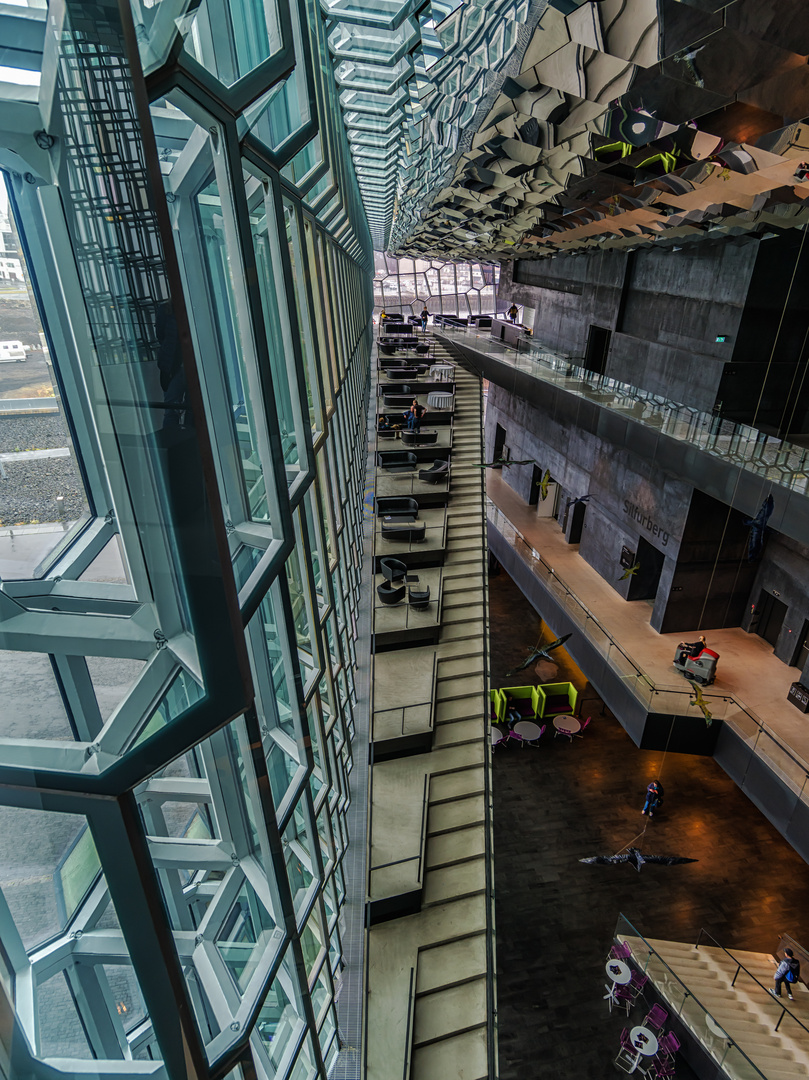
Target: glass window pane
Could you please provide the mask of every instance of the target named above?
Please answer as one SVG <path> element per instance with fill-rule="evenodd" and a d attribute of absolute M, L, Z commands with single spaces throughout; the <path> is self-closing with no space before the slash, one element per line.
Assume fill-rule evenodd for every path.
<path fill-rule="evenodd" d="M 257 416 L 248 388 L 246 341 L 241 332 L 237 317 L 234 293 L 233 267 L 234 257 L 228 247 L 218 185 L 215 179 L 197 195 L 197 203 L 201 229 L 204 237 L 204 250 L 213 310 L 225 375 L 235 439 L 239 448 L 242 473 L 251 519 L 264 522 L 270 519 L 266 487 L 265 464 L 262 460 L 259 447 L 260 437 Z"/>
<path fill-rule="evenodd" d="M 260 1039 L 262 1048 L 269 1058 L 273 1073 L 280 1072 L 283 1059 L 297 1043 L 304 1026 L 295 970 L 291 951 L 287 951 L 278 972 L 272 983 L 258 1016 L 255 1029 Z"/>
<path fill-rule="evenodd" d="M 292 272 L 292 281 L 303 355 L 307 402 L 310 424 L 313 432 L 320 430 L 319 413 L 319 404 L 310 320 L 308 300 L 306 295 L 307 267 L 300 239 L 300 233 L 295 209 L 288 199 L 283 200 L 286 235 Z"/>
<path fill-rule="evenodd" d="M 216 946 L 239 989 L 245 991 L 260 959 L 268 947 L 275 922 L 249 883 L 245 881 L 216 938 Z"/>
<path fill-rule="evenodd" d="M 281 49 L 282 45 L 277 9 L 273 0 L 229 0 L 228 4 L 220 0 L 203 0 L 189 19 L 177 22 L 185 38 L 185 50 L 225 85 L 232 85 Z"/>
<path fill-rule="evenodd" d="M 245 177 L 245 181 L 264 322 L 270 357 L 272 381 L 288 484 L 292 484 L 299 474 L 298 425 L 299 410 L 296 403 L 298 382 L 289 326 L 285 314 L 286 304 L 283 279 L 277 272 L 280 262 L 280 250 L 274 210 L 270 192 L 258 179 L 248 173 Z"/>

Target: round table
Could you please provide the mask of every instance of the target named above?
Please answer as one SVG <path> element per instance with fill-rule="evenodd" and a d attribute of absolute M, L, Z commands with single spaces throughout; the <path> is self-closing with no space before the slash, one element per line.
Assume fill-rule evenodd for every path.
<path fill-rule="evenodd" d="M 491 727 L 490 732 L 491 743 L 493 748 L 506 738 L 505 737 L 502 731 L 495 727 Z"/>
<path fill-rule="evenodd" d="M 630 1036 L 630 1041 L 638 1053 L 644 1056 L 651 1057 L 657 1054 L 659 1047 L 658 1040 L 655 1034 L 649 1029 L 643 1026 L 637 1026 L 631 1029 Z"/>
<path fill-rule="evenodd" d="M 429 407 L 440 409 L 451 408 L 454 403 L 454 394 L 436 391 L 428 393 L 427 402 Z"/>
<path fill-rule="evenodd" d="M 628 964 L 622 960 L 614 959 L 609 959 L 606 964 L 606 973 L 613 983 L 620 985 L 627 985 L 631 980 L 631 970 Z"/>
<path fill-rule="evenodd" d="M 573 715 L 560 715 L 554 717 L 552 722 L 555 729 L 560 730 L 565 730 L 573 734 L 579 733 L 581 726 L 580 722 Z"/>
<path fill-rule="evenodd" d="M 521 720 L 514 724 L 512 730 L 517 734 L 525 741 L 532 742 L 539 738 L 541 734 L 541 730 L 539 726 L 532 721 Z"/>
<path fill-rule="evenodd" d="M 455 366 L 451 364 L 435 364 L 430 366 L 429 372 L 429 376 L 436 381 L 452 381 L 454 377 Z"/>

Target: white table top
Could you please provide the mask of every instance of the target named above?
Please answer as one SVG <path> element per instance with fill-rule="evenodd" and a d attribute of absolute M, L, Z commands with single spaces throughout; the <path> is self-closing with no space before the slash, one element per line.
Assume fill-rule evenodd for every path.
<path fill-rule="evenodd" d="M 436 408 L 447 408 L 452 406 L 454 402 L 454 394 L 435 391 L 428 393 L 427 400 L 428 406 Z"/>
<path fill-rule="evenodd" d="M 631 971 L 628 965 L 624 961 L 615 959 L 609 959 L 605 966 L 607 975 L 612 981 L 621 985 L 627 985 L 631 980 Z"/>
<path fill-rule="evenodd" d="M 567 730 L 574 734 L 579 732 L 581 728 L 581 724 L 576 718 L 571 715 L 560 715 L 554 717 L 552 722 L 554 727 L 558 730 Z"/>
<path fill-rule="evenodd" d="M 513 731 L 520 735 L 524 739 L 528 741 L 534 740 L 540 737 L 541 730 L 539 726 L 531 721 L 521 720 L 513 725 Z"/>
<path fill-rule="evenodd" d="M 490 732 L 491 742 L 493 746 L 497 745 L 501 740 L 502 742 L 505 737 L 502 731 L 495 727 L 491 727 Z"/>
<path fill-rule="evenodd" d="M 649 1029 L 643 1026 L 637 1026 L 631 1029 L 630 1036 L 630 1040 L 635 1048 L 641 1055 L 649 1057 L 654 1056 L 658 1051 L 659 1047 L 658 1040 L 654 1033 Z"/>
<path fill-rule="evenodd" d="M 729 1039 L 729 1037 L 725 1031 L 720 1027 L 710 1014 L 706 1013 L 705 1018 L 707 1026 L 712 1033 L 722 1038 Z"/>

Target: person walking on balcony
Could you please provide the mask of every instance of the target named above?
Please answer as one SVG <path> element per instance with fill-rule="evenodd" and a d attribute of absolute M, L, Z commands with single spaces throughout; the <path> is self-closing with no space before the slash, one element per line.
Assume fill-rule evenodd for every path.
<path fill-rule="evenodd" d="M 507 313 L 508 318 L 512 323 L 516 323 L 519 312 L 518 308 L 516 304 L 512 304 Z"/>
<path fill-rule="evenodd" d="M 775 988 L 770 990 L 772 995 L 781 998 L 781 984 L 786 980 L 787 988 L 787 996 L 790 1001 L 794 1000 L 792 992 L 792 984 L 798 981 L 800 973 L 800 962 L 795 958 L 792 948 L 785 948 L 784 953 L 784 958 L 777 967 L 775 974 Z"/>

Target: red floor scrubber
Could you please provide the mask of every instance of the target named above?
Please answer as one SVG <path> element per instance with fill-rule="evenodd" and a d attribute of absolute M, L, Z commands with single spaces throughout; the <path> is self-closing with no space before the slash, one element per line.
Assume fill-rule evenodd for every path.
<path fill-rule="evenodd" d="M 676 648 L 674 660 L 674 667 L 688 679 L 703 685 L 714 683 L 719 654 L 705 646 L 704 639 L 692 643 L 681 642 Z"/>

